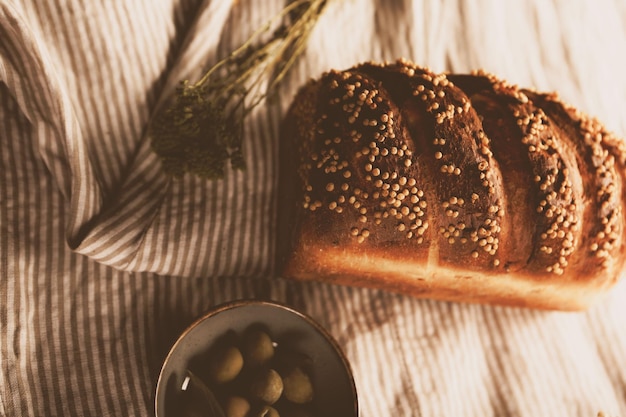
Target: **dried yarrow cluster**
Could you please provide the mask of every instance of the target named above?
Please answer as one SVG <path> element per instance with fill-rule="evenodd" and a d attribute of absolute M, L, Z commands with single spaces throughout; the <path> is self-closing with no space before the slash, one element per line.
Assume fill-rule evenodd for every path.
<path fill-rule="evenodd" d="M 189 173 L 205 178 L 223 178 L 228 160 L 233 169 L 243 169 L 245 165 L 242 146 L 244 118 L 270 94 L 285 75 L 305 47 L 308 36 L 327 4 L 327 0 L 294 0 L 258 30 L 240 47 L 215 65 L 197 82 L 182 81 L 169 105 L 158 113 L 151 124 L 152 148 L 161 159 L 165 172 L 176 177 Z"/>

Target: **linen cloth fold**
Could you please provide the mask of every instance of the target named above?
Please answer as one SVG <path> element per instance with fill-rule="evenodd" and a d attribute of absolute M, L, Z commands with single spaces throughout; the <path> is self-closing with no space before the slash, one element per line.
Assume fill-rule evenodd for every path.
<path fill-rule="evenodd" d="M 499 2 L 485 0 L 428 2 L 404 0 L 333 0 L 313 32 L 307 50 L 280 87 L 278 102 L 261 106 L 246 120 L 244 146 L 247 170 L 228 172 L 223 180 L 207 181 L 188 176 L 176 181 L 164 175 L 151 147 L 147 128 L 152 114 L 170 95 L 180 79 L 197 79 L 204 69 L 237 47 L 259 26 L 284 6 L 284 1 L 158 0 L 93 2 L 84 0 L 22 1 L 0 0 L 0 416 L 144 416 L 153 414 L 154 389 L 162 361 L 178 334 L 207 308 L 227 300 L 252 297 L 283 301 L 314 316 L 337 338 L 354 368 L 362 415 L 433 416 L 537 415 L 592 416 L 601 410 L 610 415 L 626 415 L 626 285 L 620 284 L 603 302 L 584 313 L 569 314 L 419 300 L 388 292 L 281 280 L 275 271 L 277 157 L 280 122 L 299 85 L 331 68 L 346 68 L 362 61 L 407 58 L 438 71 L 462 72 L 483 68 L 520 85 L 561 92 L 563 98 L 600 119 L 623 137 L 626 133 L 626 119 L 621 105 L 626 102 L 626 7 L 619 0 Z"/>

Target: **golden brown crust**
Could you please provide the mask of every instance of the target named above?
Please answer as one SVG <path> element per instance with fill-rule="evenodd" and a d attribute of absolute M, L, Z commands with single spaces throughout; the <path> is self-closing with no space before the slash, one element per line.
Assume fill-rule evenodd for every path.
<path fill-rule="evenodd" d="M 622 270 L 624 253 L 622 195 L 624 147 L 595 121 L 559 102 L 555 96 L 522 90 L 485 73 L 466 75 L 435 74 L 403 60 L 392 64 L 363 64 L 345 71 L 332 71 L 301 89 L 287 116 L 282 134 L 279 197 L 279 264 L 284 276 L 297 279 L 311 279 L 378 288 L 437 299 L 559 309 L 582 309 L 616 281 Z"/>

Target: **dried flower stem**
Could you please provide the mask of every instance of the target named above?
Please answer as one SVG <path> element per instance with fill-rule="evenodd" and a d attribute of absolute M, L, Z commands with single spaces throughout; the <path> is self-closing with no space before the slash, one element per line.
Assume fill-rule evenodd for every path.
<path fill-rule="evenodd" d="M 157 114 L 151 126 L 152 147 L 162 160 L 164 170 L 169 174 L 178 177 L 188 173 L 207 178 L 220 178 L 224 176 L 226 162 L 230 160 L 231 166 L 236 169 L 244 169 L 244 159 L 242 151 L 243 121 L 253 109 L 271 94 L 306 47 L 307 38 L 327 4 L 327 0 L 293 0 L 279 13 L 254 32 L 249 39 L 227 57 L 215 64 L 196 82 L 182 81 L 176 92 L 171 105 Z M 268 32 L 277 27 L 273 34 Z"/>

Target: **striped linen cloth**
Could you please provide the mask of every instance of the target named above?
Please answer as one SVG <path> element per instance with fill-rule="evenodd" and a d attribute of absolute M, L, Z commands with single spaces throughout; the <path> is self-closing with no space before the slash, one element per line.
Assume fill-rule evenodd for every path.
<path fill-rule="evenodd" d="M 466 72 L 480 67 L 520 85 L 561 92 L 561 97 L 603 120 L 611 130 L 626 136 L 626 4 L 620 0 L 576 1 L 414 0 L 334 0 L 316 27 L 306 51 L 282 85 L 277 104 L 260 106 L 247 121 L 245 143 L 247 171 L 229 172 L 222 181 L 208 182 L 189 177 L 174 182 L 163 175 L 145 131 L 153 109 L 181 78 L 196 78 L 203 68 L 242 43 L 251 32 L 284 5 L 284 1 L 116 0 L 0 0 L 0 416 L 152 416 L 156 381 L 163 359 L 181 331 L 212 305 L 233 299 L 253 297 L 285 302 L 313 316 L 335 336 L 353 365 L 362 416 L 593 416 L 602 411 L 611 416 L 626 416 L 626 285 L 620 285 L 602 302 L 585 313 L 559 313 L 419 300 L 387 292 L 281 280 L 275 273 L 277 159 L 279 121 L 299 85 L 329 68 L 345 68 L 361 61 L 409 58 L 436 71 Z"/>

